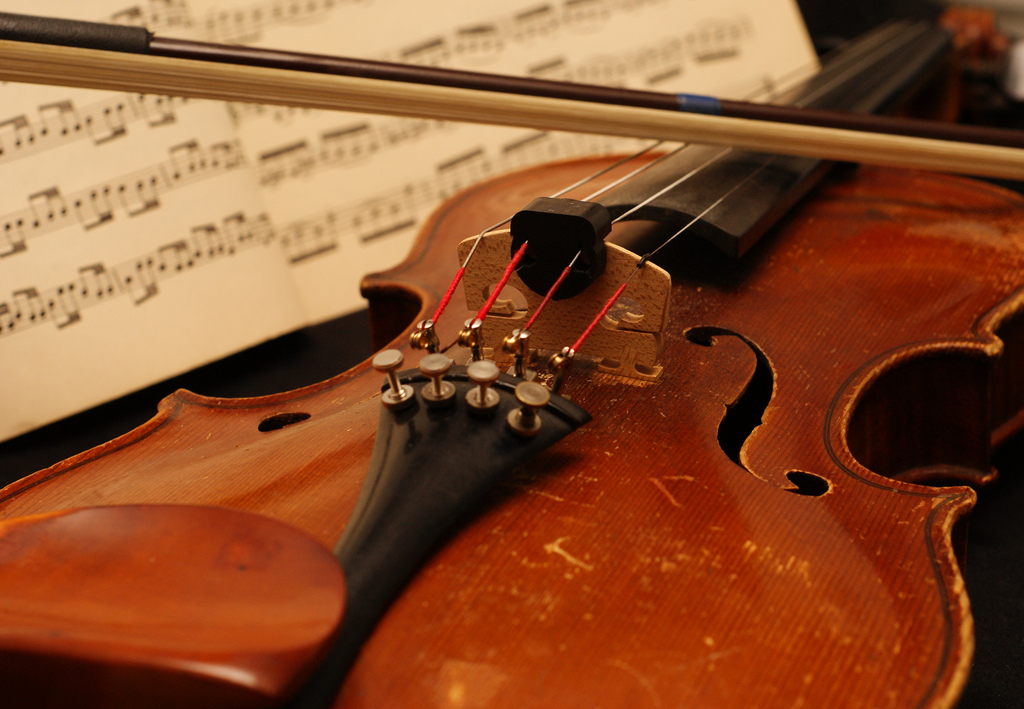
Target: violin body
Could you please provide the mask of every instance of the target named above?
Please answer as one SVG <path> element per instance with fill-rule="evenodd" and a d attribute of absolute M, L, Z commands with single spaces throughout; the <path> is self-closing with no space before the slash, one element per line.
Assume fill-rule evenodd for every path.
<path fill-rule="evenodd" d="M 562 391 L 594 417 L 590 423 L 516 470 L 427 563 L 383 618 L 353 666 L 335 705 L 339 707 L 668 706 L 946 707 L 954 704 L 969 671 L 973 645 L 971 615 L 960 569 L 966 517 L 976 496 L 960 483 L 990 480 L 989 448 L 1019 428 L 1024 418 L 1024 325 L 1024 233 L 1021 198 L 980 183 L 920 173 L 864 168 L 834 177 L 737 262 L 698 241 L 682 244 L 661 263 L 673 277 L 669 324 L 662 337 L 661 376 L 654 382 L 625 379 L 577 361 Z M 382 378 L 365 363 L 321 384 L 259 399 L 209 399 L 180 390 L 162 402 L 156 418 L 123 436 L 8 486 L 0 496 L 3 519 L 76 507 L 163 503 L 212 505 L 257 512 L 291 524 L 330 548 L 342 533 L 370 461 Z M 412 365 L 419 356 L 406 348 L 410 323 L 431 313 L 457 267 L 457 242 L 604 162 L 588 159 L 530 170 L 476 186 L 439 208 L 402 266 L 364 281 L 377 343 L 401 347 Z M 437 325 L 443 343 L 452 341 L 469 312 L 448 313 Z"/>

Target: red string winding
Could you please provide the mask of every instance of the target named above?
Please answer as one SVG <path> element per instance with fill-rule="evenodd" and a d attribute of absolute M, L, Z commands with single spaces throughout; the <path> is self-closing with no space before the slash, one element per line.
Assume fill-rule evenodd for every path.
<path fill-rule="evenodd" d="M 432 320 L 436 323 L 447 306 L 452 297 L 466 270 L 465 266 L 459 268 L 456 274 L 441 301 L 433 316 Z"/>
<path fill-rule="evenodd" d="M 628 284 L 628 281 L 622 284 L 615 292 L 612 297 L 608 300 L 603 308 L 577 340 L 571 348 L 574 352 L 578 352 L 585 340 L 622 294 Z"/>
<path fill-rule="evenodd" d="M 500 280 L 493 290 L 487 301 L 477 313 L 476 319 L 482 321 L 493 305 L 502 290 L 505 286 L 516 266 L 518 265 L 525 253 L 528 242 L 524 242 L 515 254 L 507 266 Z"/>

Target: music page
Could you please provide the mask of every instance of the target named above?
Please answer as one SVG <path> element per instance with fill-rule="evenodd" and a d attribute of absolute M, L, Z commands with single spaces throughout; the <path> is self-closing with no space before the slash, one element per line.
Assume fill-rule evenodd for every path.
<path fill-rule="evenodd" d="M 4 83 L 0 85 L 0 397 L 0 439 L 4 439 L 300 327 L 362 308 L 359 278 L 402 261 L 422 220 L 443 200 L 480 180 L 525 166 L 587 154 L 629 152 L 647 144 L 624 139 L 387 117 Z M 768 101 L 781 86 L 812 73 L 817 63 L 793 0 L 512 0 L 501 2 L 382 0 L 7 0 L 3 11 L 142 25 L 159 35 L 671 92 L 712 93 L 726 97 Z"/>

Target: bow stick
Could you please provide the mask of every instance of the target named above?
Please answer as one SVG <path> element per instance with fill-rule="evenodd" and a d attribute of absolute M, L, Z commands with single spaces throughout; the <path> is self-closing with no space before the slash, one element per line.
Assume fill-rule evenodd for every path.
<path fill-rule="evenodd" d="M 1024 180 L 1024 139 L 1019 132 L 728 101 L 706 97 L 619 89 L 285 52 L 261 50 L 157 37 L 142 28 L 0 13 L 0 80 L 335 110 L 683 142 L 728 145 L 742 149 L 818 158 Z"/>

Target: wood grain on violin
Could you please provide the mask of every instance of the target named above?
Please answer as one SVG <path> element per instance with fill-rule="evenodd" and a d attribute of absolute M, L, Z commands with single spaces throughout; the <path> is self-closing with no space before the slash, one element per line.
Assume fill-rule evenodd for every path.
<path fill-rule="evenodd" d="M 1001 437 L 1020 427 L 1023 393 L 1019 376 L 1024 248 L 1020 199 L 1000 190 L 956 178 L 864 168 L 834 178 L 737 262 L 698 241 L 681 244 L 660 261 L 674 280 L 658 380 L 646 383 L 600 372 L 578 360 L 562 391 L 595 416 L 593 421 L 515 471 L 438 551 L 385 615 L 346 678 L 335 706 L 739 706 L 948 707 L 960 693 L 972 658 L 972 623 L 957 556 L 974 493 L 964 487 L 935 488 L 913 483 L 985 478 L 993 430 Z M 369 462 L 379 404 L 380 376 L 364 364 L 325 383 L 253 401 L 208 399 L 182 391 L 166 399 L 157 417 L 137 430 L 5 488 L 0 504 L 4 519 L 82 506 L 176 502 L 253 511 L 289 523 L 329 546 L 341 535 Z M 458 241 L 603 163 L 583 160 L 485 182 L 450 201 L 435 214 L 402 267 L 364 282 L 380 344 L 404 345 L 410 319 L 431 313 L 456 266 Z M 451 341 L 468 311 L 449 314 L 437 324 L 443 342 Z M 260 422 L 281 413 L 310 414 L 292 425 L 261 432 Z"/>

